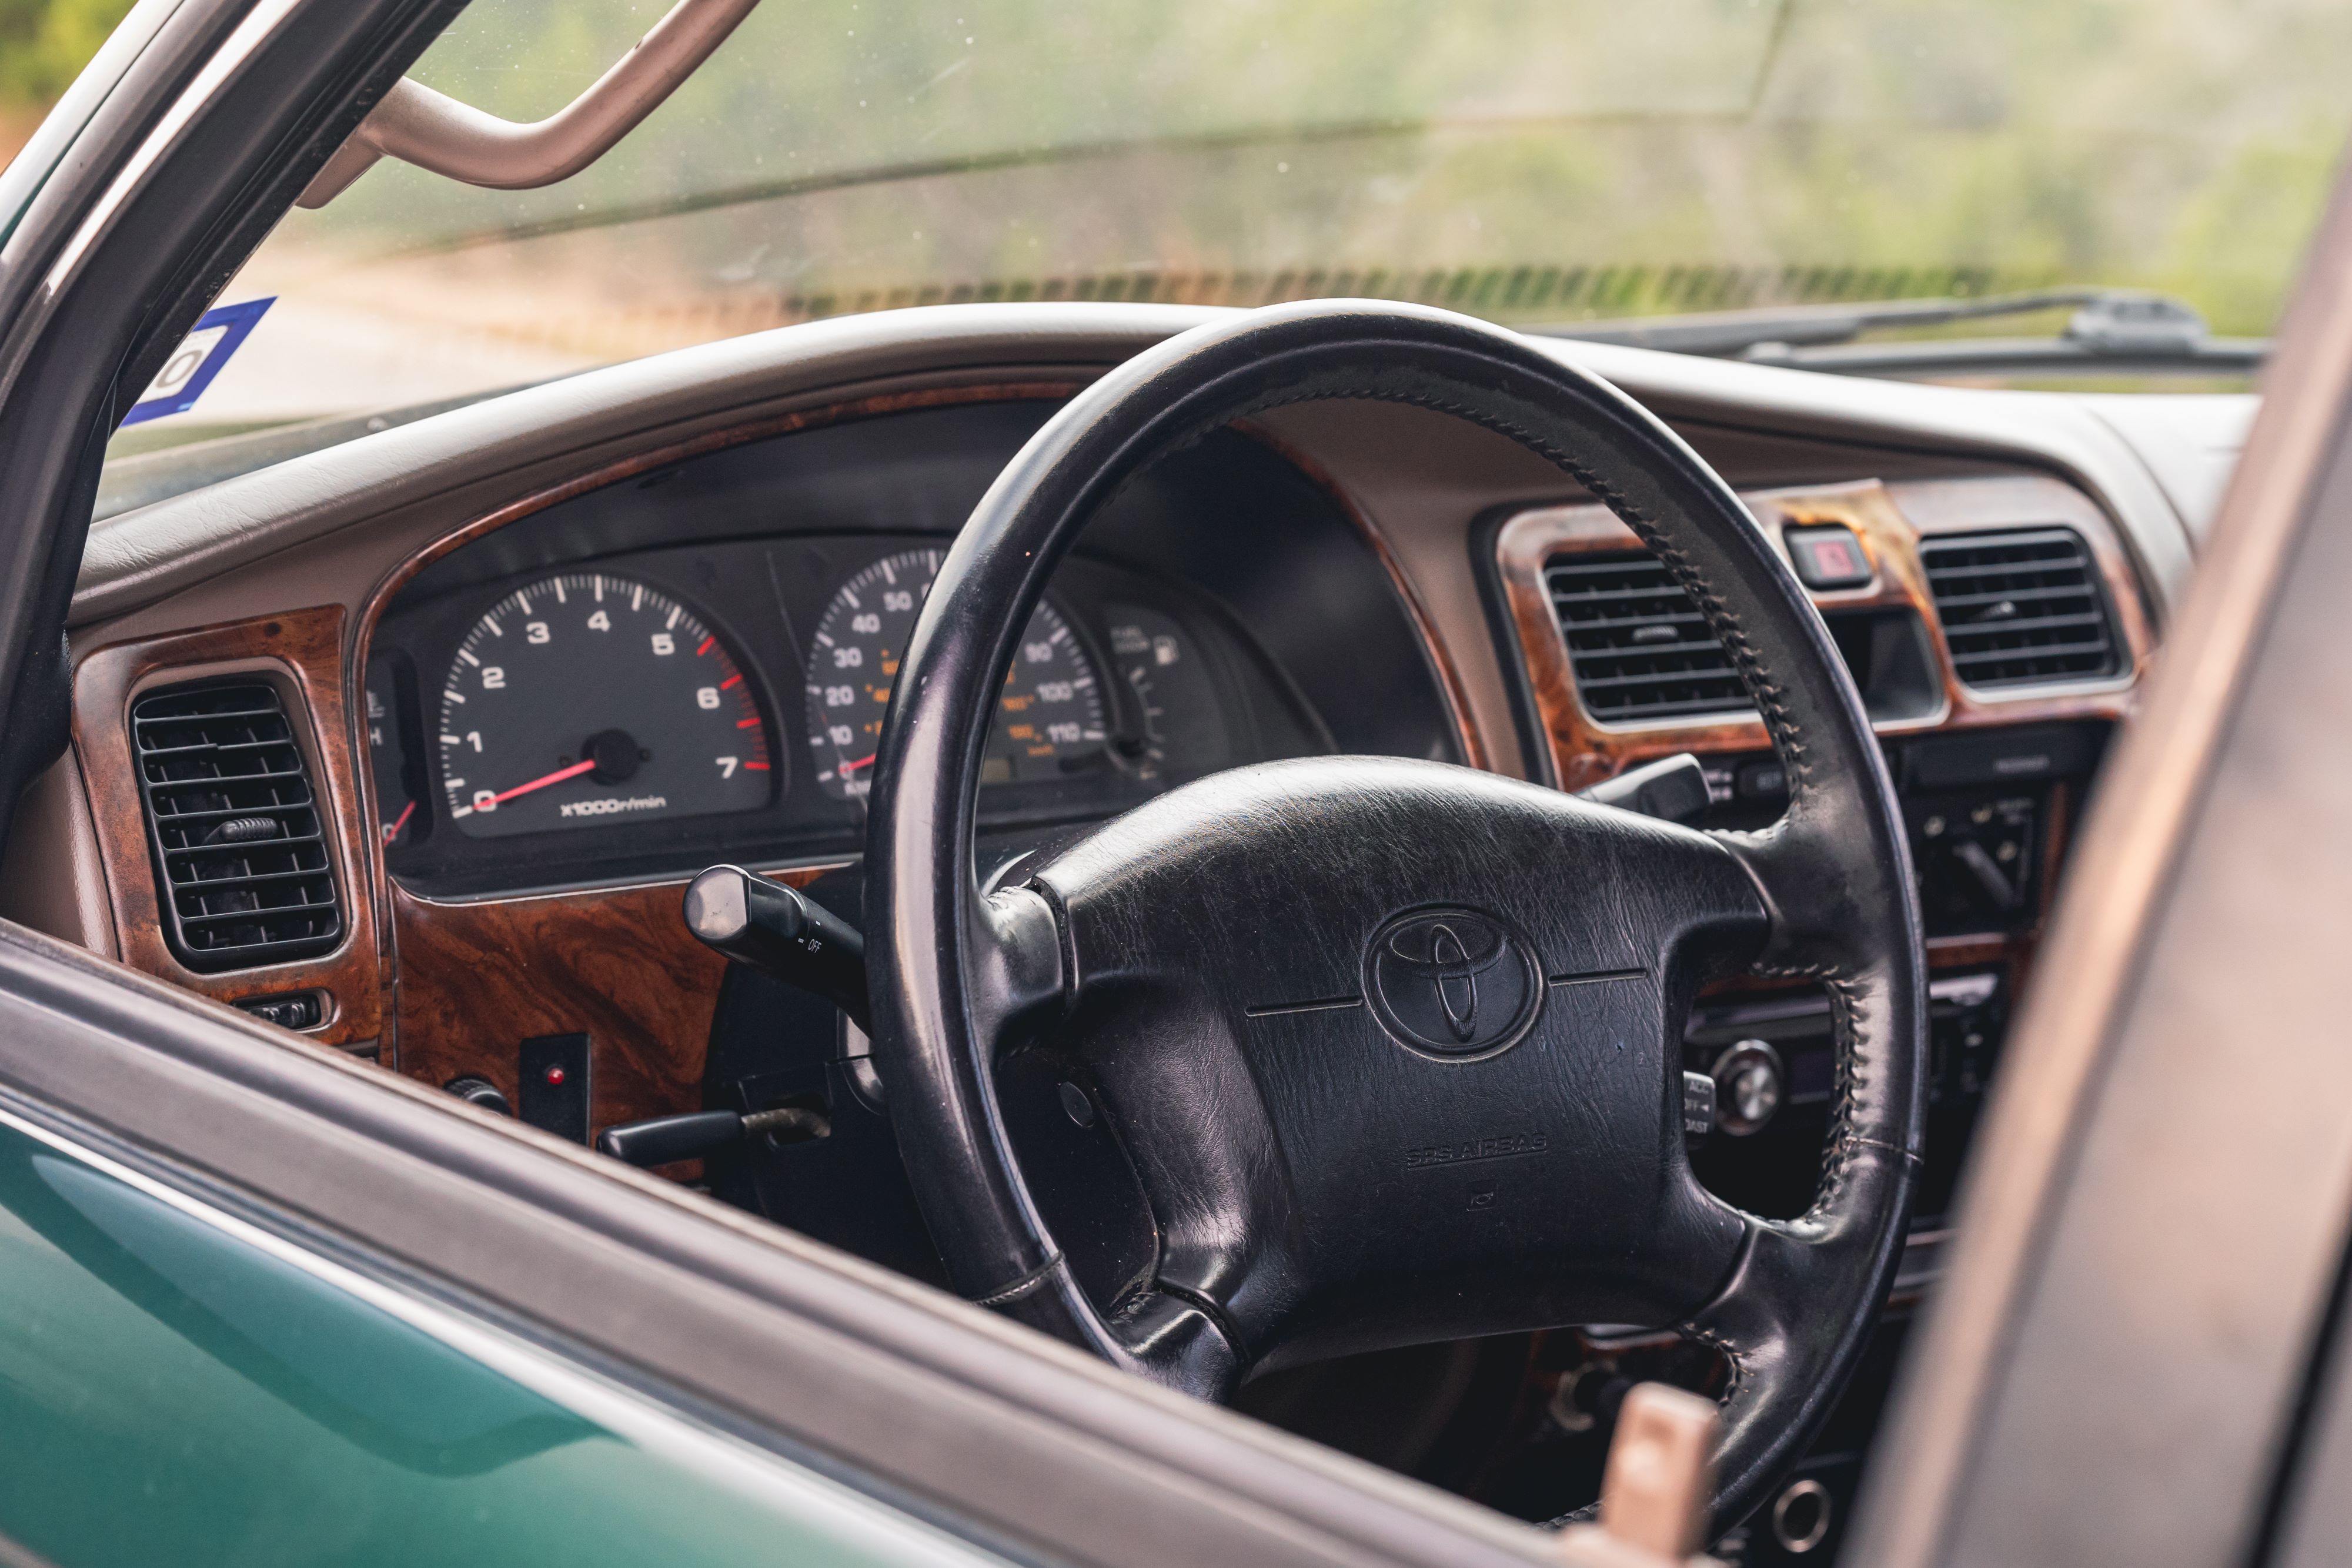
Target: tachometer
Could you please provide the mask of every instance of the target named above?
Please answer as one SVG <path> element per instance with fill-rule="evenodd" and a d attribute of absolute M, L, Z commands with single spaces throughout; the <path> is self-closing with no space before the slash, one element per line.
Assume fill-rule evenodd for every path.
<path fill-rule="evenodd" d="M 479 620 L 466 637 L 442 685 L 437 742 L 446 814 L 469 836 L 483 837 L 755 809 L 772 796 L 772 765 L 764 722 L 738 664 L 712 632 L 680 604 L 644 583 L 611 574 L 574 573 L 546 579 L 509 594 Z"/>
<path fill-rule="evenodd" d="M 907 642 L 943 557 L 938 549 L 916 549 L 884 558 L 852 578 L 834 595 L 809 649 L 807 695 L 812 750 L 818 783 L 836 799 L 859 800 L 867 794 L 884 715 Z M 982 766 L 983 783 L 1057 779 L 1107 762 L 1105 703 L 1090 656 L 1073 629 L 1050 604 L 1041 603 L 1029 622 L 1007 678 Z"/>

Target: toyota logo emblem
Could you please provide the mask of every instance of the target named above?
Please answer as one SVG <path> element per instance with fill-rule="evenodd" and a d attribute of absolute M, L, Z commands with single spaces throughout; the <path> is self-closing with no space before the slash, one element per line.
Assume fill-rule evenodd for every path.
<path fill-rule="evenodd" d="M 1467 909 L 1448 907 L 1413 911 L 1384 924 L 1367 946 L 1366 991 L 1375 1015 L 1391 1036 L 1413 1050 L 1452 1058 L 1488 1054 L 1513 1044 L 1528 1030 L 1542 997 L 1541 978 L 1526 943 L 1497 918 Z"/>

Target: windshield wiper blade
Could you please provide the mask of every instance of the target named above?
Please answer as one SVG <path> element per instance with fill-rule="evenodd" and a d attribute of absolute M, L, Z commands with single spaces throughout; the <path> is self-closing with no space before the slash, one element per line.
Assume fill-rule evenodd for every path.
<path fill-rule="evenodd" d="M 2265 339 L 2207 339 L 2197 342 L 2156 348 L 2112 346 L 2064 338 L 2000 338 L 1882 341 L 1796 349 L 1764 344 L 1739 356 L 1741 362 L 1885 379 L 1934 379 L 1977 376 L 2076 377 L 2095 373 L 2109 375 L 2178 375 L 2237 378 L 2258 371 L 2269 357 L 2271 343 Z"/>
<path fill-rule="evenodd" d="M 1802 368 L 1880 373 L 1929 373 L 2010 363 L 2055 364 L 2129 360 L 2227 370 L 2251 368 L 2268 352 L 2264 340 L 2212 339 L 2202 316 L 2186 303 L 2168 296 L 2116 288 L 2058 288 L 1975 298 L 1919 298 L 1749 309 L 1569 324 L 1532 329 L 1542 335 Z M 2075 312 L 2058 339 L 1938 340 L 1857 344 L 1853 340 L 1867 332 L 1935 327 L 1963 321 L 2033 314 L 2070 308 Z"/>

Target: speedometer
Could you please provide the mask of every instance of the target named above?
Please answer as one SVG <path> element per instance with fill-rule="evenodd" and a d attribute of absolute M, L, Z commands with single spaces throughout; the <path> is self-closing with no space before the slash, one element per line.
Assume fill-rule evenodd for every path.
<path fill-rule="evenodd" d="M 916 549 L 887 556 L 853 577 L 834 595 L 809 650 L 807 695 L 812 751 L 818 784 L 835 799 L 858 800 L 868 794 L 884 715 L 908 641 L 943 556 L 938 549 Z M 1041 602 L 1027 626 L 1003 688 L 982 765 L 983 783 L 1056 779 L 1104 765 L 1108 733 L 1103 695 L 1091 657 L 1073 629 L 1052 605 Z"/>
<path fill-rule="evenodd" d="M 446 813 L 467 836 L 485 837 L 754 809 L 772 798 L 772 767 L 764 721 L 739 665 L 714 632 L 684 606 L 640 581 L 607 573 L 573 573 L 537 581 L 509 595 L 478 621 L 462 642 L 442 685 L 437 738 Z"/>

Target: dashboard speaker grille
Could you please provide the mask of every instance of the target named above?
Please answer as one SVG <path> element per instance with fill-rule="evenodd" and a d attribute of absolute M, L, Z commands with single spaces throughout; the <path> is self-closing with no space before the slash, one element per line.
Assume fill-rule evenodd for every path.
<path fill-rule="evenodd" d="M 1698 607 L 1654 556 L 1639 551 L 1561 555 L 1546 564 L 1546 581 L 1582 703 L 1591 716 L 1605 722 L 1632 722 L 1688 715 L 1736 715 L 1754 708 L 1729 655 L 1711 633 Z"/>
<path fill-rule="evenodd" d="M 193 970 L 210 972 L 257 967 L 323 953 L 338 943 L 343 931 L 339 894 L 307 764 L 276 687 L 261 681 L 173 687 L 144 695 L 131 709 L 132 744 L 153 851 L 167 941 L 177 957 Z"/>
<path fill-rule="evenodd" d="M 2081 538 L 2067 528 L 1971 534 L 1922 541 L 1921 556 L 1958 677 L 1969 686 L 1985 688 L 2060 683 L 2113 675 L 2118 663 L 2096 565 Z"/>

